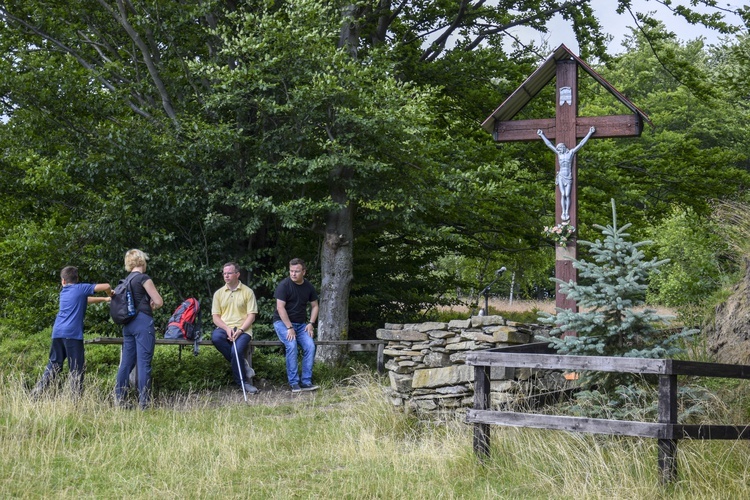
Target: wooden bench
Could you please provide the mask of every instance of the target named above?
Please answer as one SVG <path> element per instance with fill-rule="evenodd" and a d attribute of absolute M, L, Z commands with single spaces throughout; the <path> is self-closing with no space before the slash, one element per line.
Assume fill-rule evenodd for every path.
<path fill-rule="evenodd" d="M 386 341 L 377 339 L 371 340 L 321 340 L 315 339 L 316 346 L 326 345 L 335 346 L 346 346 L 349 352 L 376 352 L 378 373 L 384 374 L 385 370 L 384 365 L 384 348 Z M 255 347 L 282 347 L 283 343 L 278 340 L 257 340 L 253 339 L 250 342 L 247 354 L 247 360 L 251 367 L 253 351 Z M 191 347 L 195 345 L 195 341 L 184 339 L 174 339 L 156 338 L 156 345 L 175 345 L 179 346 L 179 352 L 178 356 L 181 360 L 182 351 L 185 346 Z M 100 337 L 85 340 L 85 344 L 110 345 L 122 345 L 123 341 L 123 337 Z M 209 346 L 213 346 L 211 340 L 200 340 L 197 345 Z"/>

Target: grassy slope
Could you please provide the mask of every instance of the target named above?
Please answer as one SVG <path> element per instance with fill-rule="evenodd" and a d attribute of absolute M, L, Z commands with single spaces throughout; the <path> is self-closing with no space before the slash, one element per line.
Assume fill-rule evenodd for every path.
<path fill-rule="evenodd" d="M 0 331 L 0 353 L 7 364 L 0 374 L 0 498 L 76 497 L 299 498 L 319 497 L 381 498 L 750 498 L 750 444 L 746 442 L 681 442 L 679 448 L 680 482 L 665 490 L 657 484 L 656 443 L 652 440 L 577 435 L 548 431 L 493 428 L 492 458 L 481 466 L 471 453 L 471 429 L 458 413 L 453 421 L 436 424 L 420 423 L 391 406 L 382 386 L 388 382 L 360 374 L 343 384 L 335 382 L 352 369 L 332 371 L 316 365 L 316 378 L 327 387 L 318 394 L 253 400 L 246 406 L 239 392 L 230 390 L 229 366 L 210 347 L 195 358 L 186 350 L 180 363 L 173 349 L 157 349 L 156 363 L 158 408 L 146 413 L 114 410 L 108 401 L 118 360 L 116 347 L 87 346 L 87 391 L 84 400 L 74 404 L 64 392 L 35 403 L 28 400 L 27 392 L 46 361 L 50 332 L 11 335 Z M 748 382 L 734 382 L 731 387 L 712 380 L 712 391 L 724 393 L 734 423 L 750 421 Z M 273 382 L 283 379 L 283 358 L 277 355 L 258 356 L 258 369 Z M 169 380 L 200 381 L 186 385 L 205 392 L 176 392 Z"/>

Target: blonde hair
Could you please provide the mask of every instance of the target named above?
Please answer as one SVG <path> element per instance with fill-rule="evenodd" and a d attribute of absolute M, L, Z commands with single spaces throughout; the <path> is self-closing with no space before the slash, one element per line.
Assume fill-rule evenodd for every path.
<path fill-rule="evenodd" d="M 125 253 L 125 259 L 124 259 L 126 271 L 131 272 L 134 268 L 139 267 L 146 267 L 146 263 L 149 259 L 148 255 L 144 252 L 138 249 L 132 249 Z"/>

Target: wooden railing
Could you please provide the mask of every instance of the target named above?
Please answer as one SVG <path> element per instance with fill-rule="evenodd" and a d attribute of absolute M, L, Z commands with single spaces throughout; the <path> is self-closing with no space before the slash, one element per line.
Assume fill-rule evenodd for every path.
<path fill-rule="evenodd" d="M 727 440 L 750 439 L 750 426 L 716 425 L 690 425 L 678 424 L 677 403 L 677 377 L 681 375 L 746 379 L 750 379 L 750 366 L 661 359 L 559 355 L 544 342 L 475 352 L 467 354 L 466 363 L 475 367 L 474 408 L 467 411 L 466 422 L 474 424 L 473 448 L 478 457 L 483 460 L 490 455 L 490 425 L 551 429 L 578 432 L 654 438 L 658 440 L 658 464 L 662 483 L 669 483 L 677 479 L 676 453 L 678 440 L 683 438 L 702 439 L 722 439 Z M 656 423 L 552 415 L 548 415 L 490 410 L 490 370 L 491 366 L 573 371 L 577 372 L 588 371 L 649 374 L 658 375 L 658 410 Z"/>

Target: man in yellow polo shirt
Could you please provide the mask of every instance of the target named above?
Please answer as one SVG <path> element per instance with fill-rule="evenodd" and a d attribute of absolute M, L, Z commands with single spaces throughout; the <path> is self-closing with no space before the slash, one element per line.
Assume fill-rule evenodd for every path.
<path fill-rule="evenodd" d="M 217 349 L 230 363 L 234 380 L 246 392 L 252 394 L 257 393 L 258 389 L 252 384 L 253 370 L 246 362 L 246 355 L 252 335 L 252 327 L 258 312 L 258 308 L 254 292 L 247 286 L 241 283 L 240 278 L 239 266 L 232 261 L 223 265 L 223 275 L 225 286 L 216 291 L 213 296 L 212 307 L 212 319 L 217 328 L 212 333 L 212 343 Z"/>

